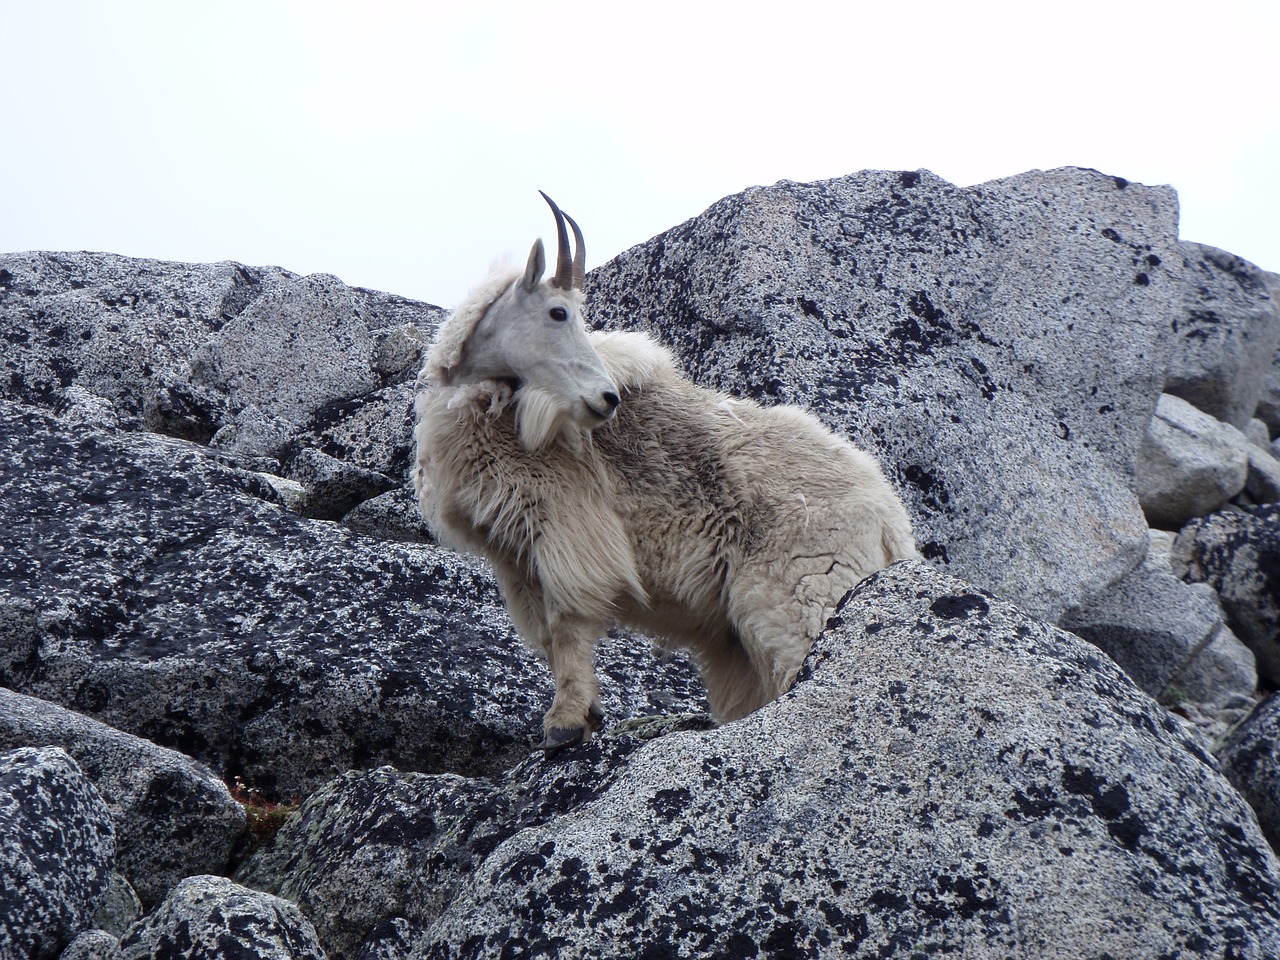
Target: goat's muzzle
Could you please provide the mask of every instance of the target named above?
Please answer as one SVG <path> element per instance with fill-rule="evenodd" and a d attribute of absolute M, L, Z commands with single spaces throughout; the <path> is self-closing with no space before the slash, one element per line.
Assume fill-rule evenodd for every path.
<path fill-rule="evenodd" d="M 601 394 L 596 402 L 590 402 L 584 399 L 584 403 L 593 415 L 604 421 L 612 418 L 621 402 L 621 398 L 615 393 L 611 391 L 606 391 Z"/>

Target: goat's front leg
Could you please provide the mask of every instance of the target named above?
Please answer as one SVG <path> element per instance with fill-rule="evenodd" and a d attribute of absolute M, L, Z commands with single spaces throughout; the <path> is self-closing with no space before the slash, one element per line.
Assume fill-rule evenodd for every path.
<path fill-rule="evenodd" d="M 594 643 L 604 629 L 597 624 L 559 618 L 551 624 L 545 648 L 550 669 L 555 679 L 556 691 L 551 708 L 544 717 L 544 739 L 540 746 L 549 753 L 584 742 L 599 728 L 603 719 L 603 712 L 599 702 L 598 680 L 594 668 Z"/>
<path fill-rule="evenodd" d="M 598 698 L 598 684 L 594 669 L 594 641 L 604 633 L 606 625 L 560 616 L 549 616 L 544 599 L 538 585 L 521 576 L 516 563 L 499 556 L 491 558 L 492 567 L 505 599 L 510 617 L 523 638 L 533 647 L 542 649 L 555 679 L 557 691 L 552 707 L 544 717 L 544 740 L 539 746 L 549 753 L 584 741 L 600 728 L 604 715 Z"/>

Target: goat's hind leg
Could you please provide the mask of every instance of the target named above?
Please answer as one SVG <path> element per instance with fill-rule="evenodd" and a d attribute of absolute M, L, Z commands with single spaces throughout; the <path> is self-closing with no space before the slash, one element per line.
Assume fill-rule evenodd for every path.
<path fill-rule="evenodd" d="M 815 640 L 823 630 L 842 597 L 862 579 L 855 568 L 835 557 L 800 557 L 784 569 L 773 568 L 755 576 L 745 573 L 740 578 L 730 603 L 730 610 L 744 651 L 758 680 L 762 700 L 748 709 L 754 709 L 778 697 L 791 688 Z"/>
<path fill-rule="evenodd" d="M 737 630 L 731 627 L 714 642 L 701 642 L 697 648 L 697 657 L 706 686 L 711 716 L 718 724 L 739 719 L 768 702 L 776 693 L 764 683 Z"/>

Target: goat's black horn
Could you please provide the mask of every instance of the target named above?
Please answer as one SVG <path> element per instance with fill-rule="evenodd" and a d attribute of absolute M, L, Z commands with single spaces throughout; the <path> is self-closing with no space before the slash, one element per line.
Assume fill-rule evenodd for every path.
<path fill-rule="evenodd" d="M 562 214 L 572 229 L 575 242 L 575 252 L 572 263 L 572 289 L 584 290 L 585 282 L 585 245 L 581 231 L 574 219 L 567 214 Z"/>
<path fill-rule="evenodd" d="M 556 217 L 558 240 L 558 250 L 555 274 L 550 282 L 553 286 L 567 290 L 575 288 L 575 264 L 571 255 L 569 238 L 564 215 L 555 203 L 545 192 L 539 191 L 550 207 Z M 576 237 L 581 235 L 575 224 L 574 229 Z"/>

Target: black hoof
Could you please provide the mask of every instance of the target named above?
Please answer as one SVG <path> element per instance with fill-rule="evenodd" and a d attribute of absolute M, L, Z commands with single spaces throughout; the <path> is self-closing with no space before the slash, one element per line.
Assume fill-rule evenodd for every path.
<path fill-rule="evenodd" d="M 585 738 L 586 733 L 583 727 L 568 728 L 552 727 L 546 734 L 544 740 L 538 745 L 547 755 L 551 755 L 563 749 L 581 744 Z"/>

